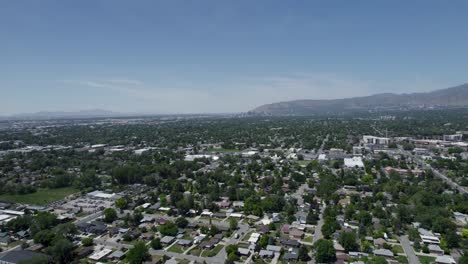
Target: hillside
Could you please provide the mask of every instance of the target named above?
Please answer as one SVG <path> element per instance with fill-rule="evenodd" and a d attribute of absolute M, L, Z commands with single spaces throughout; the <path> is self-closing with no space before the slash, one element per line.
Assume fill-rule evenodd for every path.
<path fill-rule="evenodd" d="M 368 96 L 341 99 L 323 100 L 298 100 L 268 104 L 260 106 L 249 112 L 251 114 L 279 115 L 305 115 L 331 113 L 336 113 L 354 111 L 383 110 L 401 110 L 414 109 L 454 107 L 463 107 L 468 106 L 468 83 L 459 86 L 423 93 L 398 94 L 388 93 L 379 94 Z"/>

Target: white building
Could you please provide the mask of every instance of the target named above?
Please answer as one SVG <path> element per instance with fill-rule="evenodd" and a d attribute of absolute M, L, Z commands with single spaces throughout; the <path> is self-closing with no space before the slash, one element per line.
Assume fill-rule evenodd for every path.
<path fill-rule="evenodd" d="M 364 168 L 364 164 L 361 157 L 354 157 L 350 158 L 345 158 L 344 161 L 344 166 L 348 168 Z"/>
<path fill-rule="evenodd" d="M 463 137 L 463 134 L 453 134 L 451 135 L 443 135 L 443 140 L 446 141 L 462 141 Z"/>
<path fill-rule="evenodd" d="M 255 243 L 253 244 L 257 243 L 258 239 L 259 241 L 260 235 L 259 233 L 252 233 L 248 241 L 250 243 Z"/>
<path fill-rule="evenodd" d="M 389 142 L 390 141 L 389 138 L 383 137 L 379 137 L 368 135 L 364 135 L 363 138 L 363 143 L 366 144 L 372 144 L 387 145 Z"/>
<path fill-rule="evenodd" d="M 251 151 L 243 152 L 241 153 L 242 157 L 247 158 L 252 157 L 257 154 L 258 154 L 258 151 L 257 151 L 249 150 Z"/>

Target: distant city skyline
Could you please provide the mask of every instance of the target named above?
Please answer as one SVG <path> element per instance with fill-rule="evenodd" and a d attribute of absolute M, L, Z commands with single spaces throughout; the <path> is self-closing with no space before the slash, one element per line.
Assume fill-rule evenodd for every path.
<path fill-rule="evenodd" d="M 101 109 L 123 113 L 221 113 L 244 112 L 263 104 L 298 99 L 330 99 L 368 95 L 387 92 L 404 93 L 430 91 L 468 83 L 468 21 L 466 1 L 390 1 L 386 2 L 364 1 L 293 1 L 192 1 L 45 1 L 2 1 L 0 5 L 0 115 L 6 115 L 44 111 L 77 111 L 91 109 Z"/>

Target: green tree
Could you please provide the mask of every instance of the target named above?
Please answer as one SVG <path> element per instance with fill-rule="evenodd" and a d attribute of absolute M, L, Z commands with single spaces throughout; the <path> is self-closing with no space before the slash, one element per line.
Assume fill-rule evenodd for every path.
<path fill-rule="evenodd" d="M 340 228 L 339 224 L 338 223 L 335 219 L 335 218 L 329 216 L 325 218 L 324 223 L 324 224 L 321 229 L 322 232 L 324 237 L 328 239 L 329 238 L 331 237 L 336 230 Z"/>
<path fill-rule="evenodd" d="M 236 230 L 238 226 L 238 222 L 235 218 L 231 217 L 229 220 L 229 224 L 230 230 Z"/>
<path fill-rule="evenodd" d="M 116 207 L 122 211 L 127 205 L 127 200 L 124 198 L 120 198 L 116 200 L 115 203 Z"/>
<path fill-rule="evenodd" d="M 32 224 L 33 222 L 33 217 L 29 215 L 23 215 L 25 216 L 20 216 L 8 222 L 7 222 L 6 226 L 8 230 L 11 230 L 15 232 L 28 229 Z"/>
<path fill-rule="evenodd" d="M 128 263 L 133 264 L 140 264 L 147 260 L 150 256 L 148 248 L 145 244 L 145 243 L 140 241 L 135 244 L 133 248 L 128 251 L 126 259 L 127 259 Z"/>
<path fill-rule="evenodd" d="M 59 234 L 64 237 L 70 239 L 74 237 L 74 235 L 78 234 L 78 230 L 74 223 L 63 223 L 65 224 L 60 224 L 55 227 L 54 230 L 57 233 L 55 234 Z"/>
<path fill-rule="evenodd" d="M 88 188 L 92 188 L 94 189 L 100 186 L 101 184 L 101 180 L 96 174 L 94 170 L 88 170 L 84 172 L 82 176 L 78 178 L 74 185 L 81 189 Z"/>
<path fill-rule="evenodd" d="M 238 246 L 236 245 L 229 245 L 225 247 L 225 250 L 228 255 L 232 253 L 235 253 L 236 254 L 238 250 Z"/>
<path fill-rule="evenodd" d="M 180 217 L 176 219 L 175 223 L 177 226 L 177 227 L 181 228 L 185 228 L 189 223 L 187 219 L 183 217 Z"/>
<path fill-rule="evenodd" d="M 53 231 L 49 230 L 41 230 L 34 235 L 33 239 L 35 243 L 39 243 L 47 247 L 47 246 L 51 245 L 55 237 L 55 233 Z"/>
<path fill-rule="evenodd" d="M 160 238 L 156 238 L 152 240 L 150 246 L 151 244 L 151 247 L 155 250 L 163 249 L 162 248 L 162 244 L 161 246 Z"/>
<path fill-rule="evenodd" d="M 30 228 L 33 235 L 42 230 L 50 229 L 58 223 L 56 215 L 52 214 L 48 212 L 40 212 L 38 213 L 37 213 L 33 220 Z"/>
<path fill-rule="evenodd" d="M 158 231 L 164 236 L 174 236 L 177 234 L 178 230 L 177 226 L 175 224 L 171 222 L 168 222 L 163 225 L 159 226 Z"/>
<path fill-rule="evenodd" d="M 117 219 L 117 213 L 115 209 L 111 208 L 107 208 L 103 211 L 104 215 L 104 221 L 108 223 L 111 223 Z"/>
<path fill-rule="evenodd" d="M 261 236 L 258 242 L 258 245 L 263 248 L 266 248 L 267 244 L 268 246 L 269 240 L 269 236 L 265 234 Z"/>
<path fill-rule="evenodd" d="M 468 252 L 466 253 L 460 258 L 458 263 L 461 264 L 468 264 Z"/>
<path fill-rule="evenodd" d="M 87 247 L 93 245 L 93 239 L 89 237 L 86 237 L 82 239 L 81 242 L 83 246 Z"/>
<path fill-rule="evenodd" d="M 72 252 L 74 248 L 74 244 L 67 239 L 63 238 L 53 242 L 55 243 L 50 247 L 46 250 L 53 258 L 57 263 L 70 263 L 73 258 Z"/>
<path fill-rule="evenodd" d="M 339 243 L 343 246 L 346 251 L 357 251 L 359 247 L 358 243 L 356 241 L 356 235 L 355 233 L 351 231 L 352 232 L 341 232 L 338 239 Z"/>
<path fill-rule="evenodd" d="M 322 263 L 331 263 L 335 261 L 336 261 L 336 253 L 332 241 L 323 239 L 319 239 L 314 245 L 314 247 L 316 251 L 315 258 L 317 262 Z"/>
<path fill-rule="evenodd" d="M 299 260 L 303 261 L 307 261 L 310 260 L 310 256 L 309 258 L 307 247 L 303 245 L 301 245 L 301 248 L 300 246 L 298 256 Z"/>

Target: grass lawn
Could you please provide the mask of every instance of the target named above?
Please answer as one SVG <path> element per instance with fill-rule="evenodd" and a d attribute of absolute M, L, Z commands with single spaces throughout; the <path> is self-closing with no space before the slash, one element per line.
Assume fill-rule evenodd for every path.
<path fill-rule="evenodd" d="M 312 243 L 313 241 L 313 236 L 307 236 L 303 239 L 302 240 L 303 242 L 307 242 Z"/>
<path fill-rule="evenodd" d="M 420 260 L 421 264 L 430 264 L 434 263 L 436 258 L 435 257 L 423 256 L 418 256 L 419 260 Z"/>
<path fill-rule="evenodd" d="M 394 249 L 391 251 L 398 253 L 404 253 L 404 252 L 403 248 L 399 245 L 395 245 L 391 248 Z"/>
<path fill-rule="evenodd" d="M 200 256 L 201 250 L 200 248 L 197 247 L 193 248 L 190 252 L 189 250 L 189 254 L 197 256 Z"/>
<path fill-rule="evenodd" d="M 46 205 L 51 203 L 62 199 L 71 194 L 78 192 L 78 190 L 74 188 L 70 187 L 64 187 L 66 188 L 48 189 L 40 189 L 36 191 L 38 192 L 28 194 L 20 195 L 10 195 L 8 194 L 0 195 L 0 200 L 3 200 L 23 204 L 42 205 Z"/>
<path fill-rule="evenodd" d="M 182 253 L 184 252 L 183 248 L 176 244 L 175 244 L 169 248 L 168 251 L 171 252 L 178 253 Z"/>
<path fill-rule="evenodd" d="M 192 237 L 190 236 L 189 232 L 186 231 L 183 235 L 181 239 L 183 239 L 193 241 Z"/>
<path fill-rule="evenodd" d="M 216 246 L 211 250 L 206 250 L 200 255 L 203 257 L 212 257 L 217 255 L 224 246 L 224 245 L 219 244 Z"/>
<path fill-rule="evenodd" d="M 408 264 L 408 261 L 406 257 L 402 256 L 397 256 L 396 259 L 398 262 L 404 264 Z"/>
<path fill-rule="evenodd" d="M 253 231 L 249 231 L 251 232 L 246 233 L 242 239 L 242 241 L 248 241 L 248 240 L 252 234 L 253 233 L 255 232 Z"/>
<path fill-rule="evenodd" d="M 16 241 L 15 241 L 9 244 L 8 243 L 8 248 L 13 248 L 22 244 L 22 241 L 18 241 L 20 240 Z"/>

